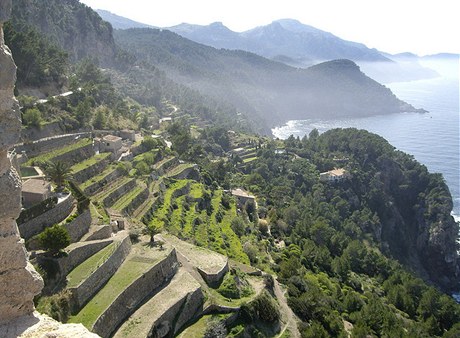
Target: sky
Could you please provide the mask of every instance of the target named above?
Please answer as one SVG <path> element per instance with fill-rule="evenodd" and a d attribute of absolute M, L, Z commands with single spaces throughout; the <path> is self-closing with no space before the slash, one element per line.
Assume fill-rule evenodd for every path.
<path fill-rule="evenodd" d="M 270 23 L 275 20 L 287 18 L 296 19 L 303 23 L 331 33 L 343 39 L 363 43 L 370 48 L 376 48 L 381 51 L 391 53 L 411 52 L 421 56 L 443 52 L 460 53 L 460 41 L 456 33 L 460 31 L 460 24 L 457 0 L 292 0 L 120 0 L 79 0 L 94 9 L 104 9 L 121 16 L 137 21 L 159 27 L 168 27 L 183 23 L 206 25 L 215 22 L 221 22 L 231 30 L 239 32 Z"/>

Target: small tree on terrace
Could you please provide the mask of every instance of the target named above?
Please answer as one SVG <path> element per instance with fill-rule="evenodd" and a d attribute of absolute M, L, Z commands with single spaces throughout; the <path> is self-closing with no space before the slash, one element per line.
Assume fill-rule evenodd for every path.
<path fill-rule="evenodd" d="M 155 223 L 156 224 L 151 224 L 145 227 L 143 233 L 149 235 L 150 237 L 150 243 L 153 244 L 155 240 L 154 237 L 156 234 L 160 233 L 162 229 L 161 226 Z"/>
<path fill-rule="evenodd" d="M 45 171 L 47 178 L 56 184 L 58 191 L 62 189 L 68 179 L 69 180 L 71 177 L 72 171 L 69 164 L 59 161 L 54 162 L 48 162 L 46 166 Z"/>
<path fill-rule="evenodd" d="M 39 242 L 41 247 L 45 250 L 51 255 L 53 256 L 57 255 L 60 251 L 69 245 L 71 241 L 68 233 L 64 226 L 56 224 L 54 226 L 46 228 L 38 237 Z"/>

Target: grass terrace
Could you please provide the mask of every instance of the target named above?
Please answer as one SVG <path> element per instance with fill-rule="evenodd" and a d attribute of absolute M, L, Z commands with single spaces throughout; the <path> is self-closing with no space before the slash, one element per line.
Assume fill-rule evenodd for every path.
<path fill-rule="evenodd" d="M 135 188 L 128 192 L 124 195 L 118 200 L 115 203 L 111 208 L 117 210 L 121 211 L 131 203 L 133 199 L 145 189 L 145 186 L 141 185 L 138 184 Z"/>
<path fill-rule="evenodd" d="M 110 279 L 107 283 L 86 305 L 78 314 L 70 318 L 68 322 L 75 323 L 81 323 L 90 330 L 98 318 L 112 303 L 128 286 L 141 276 L 154 265 L 169 254 L 171 250 L 162 250 L 164 251 L 153 250 L 149 247 L 139 243 L 133 250 L 114 275 Z"/>
<path fill-rule="evenodd" d="M 95 183 L 100 181 L 101 180 L 109 174 L 116 170 L 116 163 L 109 165 L 103 172 L 96 176 L 95 176 L 84 182 L 80 185 L 80 188 L 83 190 Z"/>
<path fill-rule="evenodd" d="M 103 201 L 104 199 L 105 198 L 122 185 L 126 183 L 131 180 L 133 179 L 129 177 L 122 177 L 120 178 L 119 178 L 115 181 L 108 187 L 99 193 L 94 196 L 97 200 Z"/>
<path fill-rule="evenodd" d="M 120 244 L 120 242 L 115 242 L 117 243 L 112 243 L 95 254 L 89 258 L 70 272 L 67 277 L 67 287 L 69 288 L 76 287 L 98 269 L 102 264 L 106 262 Z"/>
<path fill-rule="evenodd" d="M 69 145 L 44 154 L 38 156 L 30 159 L 25 163 L 25 166 L 29 166 L 33 165 L 33 163 L 50 161 L 51 160 L 56 157 L 71 151 L 81 148 L 90 144 L 92 144 L 92 139 L 84 138 L 85 139 L 81 139 L 75 143 Z"/>
<path fill-rule="evenodd" d="M 110 157 L 111 153 L 107 152 L 108 153 L 101 153 L 94 156 L 90 158 L 71 167 L 73 173 L 76 173 L 85 169 L 101 161 Z"/>
<path fill-rule="evenodd" d="M 179 165 L 173 168 L 169 171 L 167 172 L 166 177 L 170 177 L 175 176 L 179 174 L 185 170 L 193 167 L 194 165 L 190 163 L 182 163 L 184 164 L 179 164 Z"/>

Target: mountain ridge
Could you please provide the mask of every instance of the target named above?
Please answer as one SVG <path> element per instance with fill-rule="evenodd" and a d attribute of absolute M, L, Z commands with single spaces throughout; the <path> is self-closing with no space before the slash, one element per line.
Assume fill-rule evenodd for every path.
<path fill-rule="evenodd" d="M 363 74 L 354 62 L 345 60 L 331 61 L 307 69 L 295 68 L 262 57 L 246 51 L 217 49 L 188 40 L 168 30 L 140 29 L 116 30 L 114 34 L 116 42 L 135 52 L 137 59 L 149 62 L 156 65 L 171 76 L 174 80 L 211 96 L 224 98 L 243 111 L 248 111 L 256 116 L 258 121 L 267 121 L 271 125 L 293 119 L 313 117 L 366 116 L 376 114 L 394 113 L 404 111 L 416 111 L 415 108 L 397 99 L 391 91 Z"/>

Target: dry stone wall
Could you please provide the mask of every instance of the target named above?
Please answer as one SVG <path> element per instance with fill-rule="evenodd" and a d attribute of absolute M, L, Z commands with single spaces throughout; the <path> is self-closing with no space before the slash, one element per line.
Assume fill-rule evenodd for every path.
<path fill-rule="evenodd" d="M 127 233 L 124 238 L 119 242 L 114 242 L 115 246 L 119 243 L 117 247 L 108 260 L 102 264 L 99 268 L 78 286 L 70 289 L 75 312 L 82 308 L 88 301 L 112 276 L 120 266 L 128 255 L 131 249 L 131 242 Z"/>
<path fill-rule="evenodd" d="M 165 259 L 155 265 L 142 276 L 129 285 L 114 301 L 109 307 L 97 320 L 93 326 L 92 331 L 97 333 L 102 337 L 109 337 L 113 332 L 128 316 L 132 314 L 142 301 L 156 289 L 164 284 L 172 278 L 177 271 L 178 265 L 176 253 L 174 248 Z"/>
<path fill-rule="evenodd" d="M 111 193 L 103 200 L 103 204 L 105 207 L 109 207 L 112 205 L 125 194 L 131 190 L 136 186 L 136 182 L 134 179 L 127 182 L 119 187 Z"/>
<path fill-rule="evenodd" d="M 88 145 L 73 150 L 53 158 L 51 160 L 55 162 L 59 161 L 67 163 L 72 165 L 83 161 L 95 155 L 95 151 L 93 146 L 92 144 L 88 144 Z"/>
<path fill-rule="evenodd" d="M 91 225 L 92 220 L 90 211 L 91 210 L 87 209 L 70 222 L 65 224 L 64 226 L 67 230 L 69 234 L 72 243 L 79 241 L 88 231 Z"/>
<path fill-rule="evenodd" d="M 74 247 L 69 250 L 66 250 L 67 256 L 62 257 L 57 260 L 61 274 L 65 277 L 72 270 L 77 266 L 94 254 L 99 251 L 113 242 L 113 238 L 101 241 L 85 242 L 78 245 Z"/>
<path fill-rule="evenodd" d="M 138 194 L 122 211 L 123 214 L 130 214 L 138 208 L 149 196 L 149 192 L 148 188 L 146 188 Z"/>
<path fill-rule="evenodd" d="M 11 0 L 0 0 L 0 325 L 4 324 L 24 315 L 31 315 L 34 310 L 33 298 L 43 288 L 43 281 L 30 263 L 24 246 L 24 242 L 20 237 L 16 222 L 21 210 L 21 181 L 19 175 L 11 164 L 11 159 L 7 151 L 18 141 L 21 129 L 20 113 L 18 107 L 18 103 L 13 94 L 16 77 L 16 68 L 10 51 L 4 43 L 3 30 L 3 24 L 10 16 L 12 4 Z M 7 330 L 1 327 L 0 336 L 5 336 L 2 331 Z"/>
<path fill-rule="evenodd" d="M 83 133 L 71 134 L 61 136 L 47 137 L 50 135 L 42 136 L 47 138 L 29 142 L 15 145 L 16 152 L 20 154 L 23 150 L 29 158 L 37 156 L 43 153 L 52 151 L 56 149 L 64 147 L 75 142 L 76 138 L 91 137 L 91 132 L 81 132 Z M 22 134 L 24 135 L 24 131 Z"/>
<path fill-rule="evenodd" d="M 108 159 L 104 159 L 80 171 L 73 174 L 73 178 L 76 182 L 80 184 L 104 171 L 108 164 L 109 164 L 109 160 Z"/>
<path fill-rule="evenodd" d="M 122 171 L 121 171 L 117 169 L 110 173 L 102 179 L 92 184 L 86 188 L 84 189 L 84 193 L 89 195 L 93 195 L 95 194 L 104 188 L 104 186 L 111 182 L 115 181 L 115 180 L 123 175 Z"/>
<path fill-rule="evenodd" d="M 73 211 L 75 199 L 70 195 L 67 199 L 58 204 L 52 209 L 42 214 L 41 215 L 22 224 L 19 224 L 19 229 L 21 236 L 27 240 L 43 231 L 47 227 L 49 227 L 64 220 Z"/>

